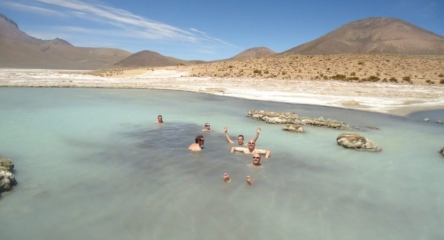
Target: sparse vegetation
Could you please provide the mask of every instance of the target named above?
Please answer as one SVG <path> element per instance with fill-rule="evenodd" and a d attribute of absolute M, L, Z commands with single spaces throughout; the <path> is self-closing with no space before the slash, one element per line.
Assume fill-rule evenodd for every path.
<path fill-rule="evenodd" d="M 241 60 L 230 60 L 219 62 L 212 62 L 193 65 L 184 67 L 193 69 L 191 74 L 204 77 L 216 75 L 219 77 L 232 77 L 273 78 L 277 79 L 312 80 L 328 79 L 345 81 L 374 82 L 382 82 L 420 84 L 431 84 L 432 81 L 439 84 L 443 84 L 440 80 L 444 79 L 444 74 L 436 70 L 444 69 L 444 62 L 441 57 L 431 56 L 396 56 L 372 54 L 373 55 L 332 55 L 324 56 L 320 55 L 306 56 L 302 55 L 294 56 L 281 56 Z M 425 82 L 426 78 L 430 80 L 430 83 Z"/>
<path fill-rule="evenodd" d="M 444 84 L 444 79 L 441 79 L 439 83 L 442 84 Z"/>
<path fill-rule="evenodd" d="M 376 76 L 373 76 L 373 75 L 369 77 L 368 76 L 367 81 L 369 81 L 376 82 L 380 80 L 380 78 Z"/>
<path fill-rule="evenodd" d="M 388 80 L 391 82 L 397 83 L 398 81 L 396 78 L 392 77 Z"/>
<path fill-rule="evenodd" d="M 341 74 L 337 74 L 337 75 L 331 77 L 331 79 L 340 80 L 346 80 L 346 75 Z"/>

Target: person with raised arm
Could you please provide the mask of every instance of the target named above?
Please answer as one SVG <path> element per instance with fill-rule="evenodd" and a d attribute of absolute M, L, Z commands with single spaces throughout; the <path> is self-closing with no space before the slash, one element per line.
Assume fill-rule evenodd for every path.
<path fill-rule="evenodd" d="M 228 128 L 226 125 L 224 128 L 225 136 L 227 140 L 231 145 L 232 143 L 233 145 L 234 141 L 232 141 L 228 133 Z M 237 140 L 238 145 L 246 145 L 248 144 L 244 142 L 244 136 L 242 135 L 238 135 Z M 259 127 L 256 132 L 256 136 L 254 137 L 253 141 L 256 142 L 261 132 L 261 128 Z"/>
<path fill-rule="evenodd" d="M 248 154 L 258 154 L 265 155 L 265 158 L 267 158 L 270 156 L 271 152 L 268 150 L 259 149 L 255 148 L 255 142 L 252 140 L 251 139 L 248 143 L 248 147 L 232 147 L 231 149 L 231 153 L 238 151 L 241 152 Z"/>

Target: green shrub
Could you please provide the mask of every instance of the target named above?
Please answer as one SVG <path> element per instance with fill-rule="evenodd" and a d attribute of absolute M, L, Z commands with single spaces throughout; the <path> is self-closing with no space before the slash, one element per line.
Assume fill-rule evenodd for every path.
<path fill-rule="evenodd" d="M 256 69 L 252 72 L 256 74 L 261 74 L 262 72 L 263 71 L 259 70 Z"/>
<path fill-rule="evenodd" d="M 404 81 L 410 82 L 411 80 L 410 76 L 405 76 L 401 79 Z"/>
<path fill-rule="evenodd" d="M 431 83 L 431 79 L 430 81 L 429 79 L 425 81 L 426 83 L 430 84 Z"/>
<path fill-rule="evenodd" d="M 441 73 L 437 76 L 440 77 L 444 77 L 444 74 L 442 73 Z"/>
<path fill-rule="evenodd" d="M 353 72 L 349 75 L 354 76 L 357 74 L 354 72 Z"/>
<path fill-rule="evenodd" d="M 439 83 L 442 84 L 444 84 L 444 79 L 441 79 Z"/>

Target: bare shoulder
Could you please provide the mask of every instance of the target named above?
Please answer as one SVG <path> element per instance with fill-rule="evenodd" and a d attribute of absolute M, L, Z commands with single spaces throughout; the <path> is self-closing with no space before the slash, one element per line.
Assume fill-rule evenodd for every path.
<path fill-rule="evenodd" d="M 202 150 L 200 146 L 199 146 L 194 143 L 190 145 L 188 149 L 192 151 L 201 151 Z"/>
<path fill-rule="evenodd" d="M 269 150 L 260 149 L 256 149 L 252 152 L 255 152 L 260 154 L 264 154 Z"/>

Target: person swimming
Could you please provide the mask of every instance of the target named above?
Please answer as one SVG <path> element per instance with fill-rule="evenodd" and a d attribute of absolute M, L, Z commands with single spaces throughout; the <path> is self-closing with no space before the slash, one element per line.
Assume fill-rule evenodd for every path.
<path fill-rule="evenodd" d="M 238 145 L 247 145 L 247 143 L 244 143 L 244 136 L 242 135 L 238 135 L 237 140 Z M 231 144 L 235 143 L 233 142 L 228 134 L 228 127 L 226 126 L 225 125 L 224 130 L 227 141 Z M 256 132 L 256 135 L 253 141 L 256 142 L 261 132 L 261 128 L 258 128 Z"/>
<path fill-rule="evenodd" d="M 205 123 L 204 128 L 202 131 L 211 131 L 211 128 L 209 123 Z"/>
<path fill-rule="evenodd" d="M 259 149 L 255 148 L 255 144 L 254 140 L 250 140 L 248 143 L 248 147 L 247 148 L 243 147 L 232 147 L 231 149 L 231 153 L 235 152 L 236 151 L 243 152 L 247 154 L 252 154 L 256 153 L 265 155 L 265 158 L 267 158 L 270 156 L 271 152 L 268 150 Z"/>
<path fill-rule="evenodd" d="M 202 151 L 204 143 L 204 137 L 201 135 L 197 135 L 195 139 L 195 143 L 191 144 L 188 149 L 192 151 Z"/>
<path fill-rule="evenodd" d="M 163 123 L 163 119 L 162 115 L 158 115 L 157 120 L 155 123 L 160 123 L 158 124 Z"/>

